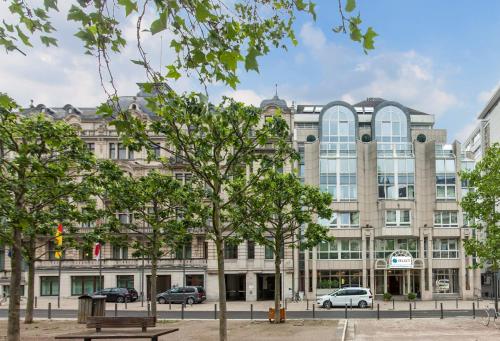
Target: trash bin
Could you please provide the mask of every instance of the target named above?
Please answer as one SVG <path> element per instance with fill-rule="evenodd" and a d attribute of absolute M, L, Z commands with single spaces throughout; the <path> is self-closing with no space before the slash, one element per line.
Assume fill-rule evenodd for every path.
<path fill-rule="evenodd" d="M 92 315 L 90 316 L 105 316 L 106 295 L 95 295 L 93 296 L 92 297 Z"/>
<path fill-rule="evenodd" d="M 88 295 L 83 295 L 79 297 L 78 298 L 78 315 L 77 317 L 78 323 L 86 323 L 89 316 L 92 316 L 92 297 Z"/>

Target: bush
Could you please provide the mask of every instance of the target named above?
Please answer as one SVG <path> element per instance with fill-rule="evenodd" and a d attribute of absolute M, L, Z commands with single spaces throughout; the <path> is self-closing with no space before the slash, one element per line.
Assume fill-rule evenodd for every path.
<path fill-rule="evenodd" d="M 391 300 L 392 296 L 393 295 L 387 292 L 386 291 L 383 295 L 383 299 L 384 301 L 388 301 Z"/>
<path fill-rule="evenodd" d="M 411 301 L 416 299 L 416 294 L 412 292 L 408 293 L 408 300 L 409 300 Z"/>

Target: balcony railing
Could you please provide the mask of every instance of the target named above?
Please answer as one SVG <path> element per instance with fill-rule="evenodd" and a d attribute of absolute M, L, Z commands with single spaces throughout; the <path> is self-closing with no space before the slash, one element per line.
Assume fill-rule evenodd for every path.
<path fill-rule="evenodd" d="M 163 259 L 158 260 L 158 267 L 181 267 L 184 265 L 188 267 L 206 267 L 207 260 L 203 258 L 193 258 L 184 260 L 180 259 L 163 258 Z M 114 268 L 136 268 L 142 266 L 142 258 L 132 258 L 130 259 L 103 259 L 101 264 L 103 269 Z M 99 260 L 79 260 L 69 259 L 61 261 L 61 268 L 64 269 L 91 268 L 99 268 Z M 59 260 L 41 260 L 36 263 L 37 269 L 57 269 L 59 266 Z M 145 266 L 150 267 L 150 260 L 146 259 L 144 261 Z"/>

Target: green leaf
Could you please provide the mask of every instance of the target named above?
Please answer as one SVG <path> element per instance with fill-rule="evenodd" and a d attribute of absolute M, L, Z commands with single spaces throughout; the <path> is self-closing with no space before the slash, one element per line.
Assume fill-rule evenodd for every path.
<path fill-rule="evenodd" d="M 352 12 L 356 7 L 356 0 L 348 0 L 346 1 L 345 10 L 348 12 Z"/>
<path fill-rule="evenodd" d="M 46 10 L 49 10 L 51 8 L 55 10 L 56 11 L 58 11 L 57 2 L 57 0 L 44 0 L 44 6 Z"/>
<path fill-rule="evenodd" d="M 201 22 L 204 22 L 210 14 L 207 4 L 208 3 L 198 2 L 197 6 L 196 4 L 195 15 L 197 20 Z"/>
<path fill-rule="evenodd" d="M 314 21 L 316 21 L 317 17 L 316 11 L 315 10 L 316 4 L 312 2 L 310 2 L 309 5 L 309 12 L 312 16 Z"/>
<path fill-rule="evenodd" d="M 261 55 L 255 48 L 250 48 L 245 58 L 245 67 L 246 71 L 253 70 L 254 70 L 259 73 L 258 63 L 256 59 L 257 57 Z"/>
<path fill-rule="evenodd" d="M 166 14 L 166 12 L 164 12 L 160 14 L 159 18 L 152 23 L 150 29 L 152 35 L 156 34 L 166 29 L 167 25 Z"/>
<path fill-rule="evenodd" d="M 48 47 L 50 47 L 50 45 L 56 46 L 57 48 L 57 40 L 55 38 L 46 36 L 40 36 L 40 39 L 43 44 Z"/>
<path fill-rule="evenodd" d="M 3 23 L 5 27 L 7 30 L 8 31 L 12 33 L 14 32 L 14 26 L 12 25 L 7 24 L 4 19 L 3 22 Z"/>
<path fill-rule="evenodd" d="M 374 49 L 374 38 L 379 35 L 371 28 L 373 27 L 369 27 L 363 37 L 363 46 L 366 53 L 366 50 L 370 50 Z"/>
<path fill-rule="evenodd" d="M 74 5 L 73 4 L 68 12 L 67 19 L 70 20 L 75 21 L 79 21 L 83 23 L 85 23 L 88 19 L 87 15 L 82 10 L 82 9 Z"/>
<path fill-rule="evenodd" d="M 130 0 L 118 0 L 118 4 L 124 6 L 125 8 L 126 16 L 128 16 L 134 11 L 138 11 L 137 2 Z"/>
<path fill-rule="evenodd" d="M 145 62 L 140 60 L 131 60 L 131 62 L 137 65 L 146 66 Z"/>
<path fill-rule="evenodd" d="M 220 56 L 220 60 L 226 67 L 228 69 L 232 71 L 235 71 L 237 67 L 237 62 L 239 58 L 241 55 L 236 51 L 231 52 L 229 51 L 224 51 Z"/>
<path fill-rule="evenodd" d="M 177 70 L 177 68 L 173 65 L 168 65 L 167 68 L 169 70 L 166 76 L 168 78 L 172 78 L 176 80 L 180 78 L 181 76 L 181 75 Z"/>
<path fill-rule="evenodd" d="M 18 36 L 22 41 L 24 45 L 32 47 L 32 45 L 29 40 L 28 36 L 23 33 L 21 29 L 17 26 L 16 27 L 16 28 Z"/>

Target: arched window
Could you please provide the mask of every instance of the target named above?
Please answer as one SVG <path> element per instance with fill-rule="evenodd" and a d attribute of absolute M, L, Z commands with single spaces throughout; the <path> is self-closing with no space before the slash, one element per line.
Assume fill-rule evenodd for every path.
<path fill-rule="evenodd" d="M 321 117 L 321 137 L 320 135 L 321 142 L 354 142 L 356 137 L 356 125 L 354 113 L 347 107 L 340 105 L 334 105 L 326 110 Z"/>
<path fill-rule="evenodd" d="M 379 142 L 397 143 L 402 142 L 409 142 L 408 129 L 408 116 L 398 107 L 393 105 L 389 105 L 382 108 L 375 113 L 375 137 L 378 143 Z"/>

